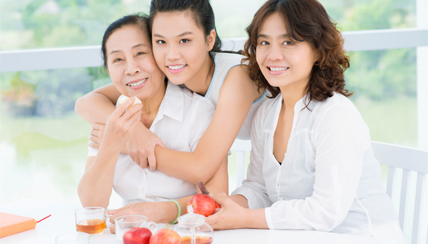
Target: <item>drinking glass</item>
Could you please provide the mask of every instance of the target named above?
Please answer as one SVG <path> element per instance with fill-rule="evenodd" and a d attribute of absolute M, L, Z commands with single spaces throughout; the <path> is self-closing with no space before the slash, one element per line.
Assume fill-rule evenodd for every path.
<path fill-rule="evenodd" d="M 180 235 L 181 239 L 181 244 L 211 244 L 213 241 L 213 230 L 209 224 L 205 222 L 205 216 L 193 213 L 189 213 L 179 217 L 178 219 L 178 223 L 175 227 L 174 230 Z"/>
<path fill-rule="evenodd" d="M 124 233 L 130 229 L 137 227 L 145 227 L 151 230 L 152 233 L 156 231 L 157 229 L 157 224 L 153 222 L 149 222 L 147 221 L 147 217 L 142 215 L 125 215 L 119 217 L 115 219 L 116 231 L 116 235 L 118 240 L 122 243 L 123 243 L 123 237 Z"/>
<path fill-rule="evenodd" d="M 79 232 L 83 232 L 91 235 L 98 234 L 102 233 L 106 228 L 106 224 L 109 216 L 108 216 L 105 208 L 99 207 L 85 207 L 75 211 L 76 229 Z"/>

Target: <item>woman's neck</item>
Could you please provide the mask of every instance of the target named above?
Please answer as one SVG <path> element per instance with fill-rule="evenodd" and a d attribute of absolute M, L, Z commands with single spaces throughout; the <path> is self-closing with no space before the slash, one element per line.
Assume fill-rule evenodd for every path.
<path fill-rule="evenodd" d="M 296 82 L 289 85 L 288 86 L 280 87 L 280 89 L 283 101 L 283 105 L 286 109 L 290 109 L 294 110 L 294 107 L 297 102 L 307 94 L 307 87 L 308 81 L 303 81 L 299 82 Z"/>
<path fill-rule="evenodd" d="M 152 96 L 141 100 L 142 102 L 142 109 L 141 122 L 148 128 L 150 128 L 153 122 L 156 117 L 166 92 L 166 86 L 167 86 L 165 82 L 161 81 L 162 83 L 157 92 Z"/>
<path fill-rule="evenodd" d="M 207 57 L 204 62 L 203 66 L 201 68 L 191 79 L 184 83 L 186 87 L 195 92 L 203 96 L 205 96 L 208 90 L 215 71 L 215 63 L 212 56 L 208 53 Z"/>

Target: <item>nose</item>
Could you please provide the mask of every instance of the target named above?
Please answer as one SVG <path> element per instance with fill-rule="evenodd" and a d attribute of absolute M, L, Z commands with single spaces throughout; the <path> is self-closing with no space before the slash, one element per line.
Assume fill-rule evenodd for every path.
<path fill-rule="evenodd" d="M 179 47 L 178 49 L 177 45 L 170 45 L 169 48 L 167 55 L 167 59 L 170 60 L 176 60 L 180 58 L 181 56 L 179 51 Z"/>
<path fill-rule="evenodd" d="M 270 51 L 268 55 L 268 59 L 272 61 L 276 61 L 284 59 L 284 56 L 281 50 L 281 47 L 277 45 L 271 45 Z"/>
<path fill-rule="evenodd" d="M 126 73 L 128 75 L 133 75 L 137 74 L 141 72 L 141 69 L 138 63 L 133 59 L 128 59 Z"/>

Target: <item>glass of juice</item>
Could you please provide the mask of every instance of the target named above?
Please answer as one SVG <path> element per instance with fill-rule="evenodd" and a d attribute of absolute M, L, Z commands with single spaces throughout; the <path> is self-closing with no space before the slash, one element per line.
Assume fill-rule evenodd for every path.
<path fill-rule="evenodd" d="M 76 229 L 79 232 L 83 232 L 92 235 L 99 234 L 103 232 L 106 228 L 106 222 L 108 218 L 107 212 L 105 208 L 99 207 L 85 207 L 75 211 Z"/>

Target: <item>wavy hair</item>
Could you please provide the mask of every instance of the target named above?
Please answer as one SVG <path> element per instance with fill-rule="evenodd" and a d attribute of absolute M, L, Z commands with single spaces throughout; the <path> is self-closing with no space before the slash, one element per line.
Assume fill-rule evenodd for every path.
<path fill-rule="evenodd" d="M 307 105 L 314 99 L 317 101 L 322 101 L 332 96 L 334 91 L 348 97 L 354 94 L 345 89 L 344 71 L 350 67 L 350 60 L 343 49 L 343 45 L 344 41 L 339 30 L 337 30 L 336 25 L 330 18 L 322 5 L 317 0 L 268 0 L 256 13 L 250 25 L 246 28 L 249 38 L 245 44 L 244 49 L 246 57 L 243 62 L 248 61 L 248 68 L 250 73 L 250 77 L 255 81 L 259 89 L 267 89 L 271 94 L 271 98 L 275 98 L 280 92 L 279 88 L 271 86 L 263 75 L 256 60 L 256 56 L 257 40 L 260 29 L 265 19 L 274 13 L 279 13 L 285 21 L 287 32 L 292 40 L 298 42 L 307 41 L 314 49 L 318 58 L 312 68 L 310 79 L 307 86 L 307 93 L 309 93 L 309 100 Z"/>

